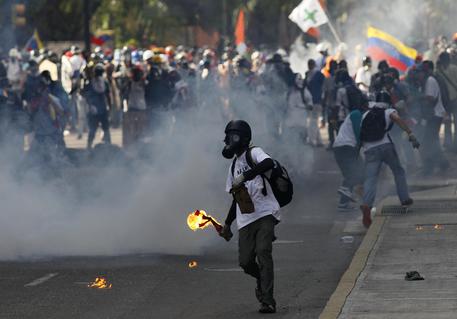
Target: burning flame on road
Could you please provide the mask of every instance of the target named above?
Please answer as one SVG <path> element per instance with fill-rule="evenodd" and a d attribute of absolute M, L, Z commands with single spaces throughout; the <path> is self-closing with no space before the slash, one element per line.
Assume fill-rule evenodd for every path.
<path fill-rule="evenodd" d="M 191 268 L 194 268 L 198 266 L 198 265 L 197 261 L 190 261 L 188 265 L 190 269 Z"/>
<path fill-rule="evenodd" d="M 209 216 L 205 211 L 201 210 L 196 210 L 188 215 L 187 222 L 188 225 L 191 230 L 195 231 L 198 229 L 203 229 L 207 227 L 211 224 L 215 227 L 216 231 L 220 232 L 222 229 L 222 225 L 216 221 L 213 217 Z"/>
<path fill-rule="evenodd" d="M 110 289 L 112 288 L 112 284 L 109 284 L 105 278 L 101 277 L 97 277 L 94 282 L 89 283 L 88 287 L 90 288 L 103 289 Z"/>

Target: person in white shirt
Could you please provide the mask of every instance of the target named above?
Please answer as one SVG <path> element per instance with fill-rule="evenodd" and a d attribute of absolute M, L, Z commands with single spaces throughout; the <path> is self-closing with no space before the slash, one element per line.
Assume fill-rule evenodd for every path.
<path fill-rule="evenodd" d="M 407 184 L 405 171 L 402 167 L 393 143 L 388 133 L 394 123 L 406 132 L 414 148 L 419 148 L 419 143 L 409 127 L 399 116 L 396 110 L 391 107 L 392 103 L 391 98 L 387 91 L 382 91 L 377 93 L 375 106 L 363 114 L 360 134 L 360 138 L 365 157 L 365 176 L 363 202 L 361 208 L 364 226 L 368 228 L 371 224 L 371 210 L 375 202 L 378 177 L 383 163 L 389 166 L 393 174 L 399 199 L 403 206 L 408 206 L 413 204 L 413 200 L 410 198 Z"/>
<path fill-rule="evenodd" d="M 224 225 L 220 235 L 228 241 L 232 237 L 231 224 L 236 218 L 239 235 L 239 263 L 245 272 L 257 280 L 257 286 L 254 293 L 261 304 L 259 313 L 276 313 L 276 302 L 273 296 L 274 274 L 272 252 L 272 244 L 275 239 L 274 228 L 280 219 L 279 205 L 268 182 L 262 175 L 274 167 L 274 162 L 260 147 L 250 147 L 251 135 L 251 128 L 247 122 L 240 120 L 229 121 L 225 131 L 226 136 L 224 140 L 225 144 L 222 154 L 227 159 L 235 158 L 228 171 L 226 186 L 226 191 L 235 195 Z M 252 161 L 253 167 L 249 165 L 248 155 Z M 240 200 L 241 192 L 246 200 Z"/>
<path fill-rule="evenodd" d="M 358 88 L 363 92 L 368 95 L 371 82 L 372 73 L 371 72 L 372 65 L 372 61 L 370 57 L 369 56 L 365 56 L 362 61 L 362 67 L 360 67 L 357 71 L 355 78 L 355 82 Z"/>
<path fill-rule="evenodd" d="M 22 73 L 21 64 L 19 58 L 20 56 L 18 51 L 16 48 L 12 48 L 9 52 L 9 58 L 6 65 L 7 77 L 13 91 L 19 91 L 21 87 L 21 82 L 23 71 Z"/>
<path fill-rule="evenodd" d="M 425 96 L 423 110 L 424 108 L 422 124 L 425 124 L 423 140 L 423 150 L 421 154 L 423 163 L 423 175 L 427 176 L 432 174 L 438 166 L 442 172 L 448 169 L 450 165 L 443 153 L 439 137 L 439 132 L 446 113 L 442 102 L 439 84 L 433 75 L 434 66 L 432 61 L 424 61 L 418 70 L 419 80 L 422 83 Z"/>

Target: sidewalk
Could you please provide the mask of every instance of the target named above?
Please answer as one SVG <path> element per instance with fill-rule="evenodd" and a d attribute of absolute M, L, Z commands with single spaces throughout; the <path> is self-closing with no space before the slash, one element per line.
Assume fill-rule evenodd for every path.
<path fill-rule="evenodd" d="M 374 218 L 373 222 L 347 270 L 319 318 L 324 319 L 411 319 L 432 319 L 457 318 L 457 185 L 453 172 L 449 172 L 448 177 L 424 182 L 416 181 L 418 189 L 433 188 L 429 190 L 412 193 L 415 203 L 410 209 L 406 210 L 398 206 L 398 199 L 394 197 L 386 198 L 378 207 L 378 212 Z M 426 279 L 422 281 L 405 281 L 405 274 L 410 271 L 417 271 Z"/>

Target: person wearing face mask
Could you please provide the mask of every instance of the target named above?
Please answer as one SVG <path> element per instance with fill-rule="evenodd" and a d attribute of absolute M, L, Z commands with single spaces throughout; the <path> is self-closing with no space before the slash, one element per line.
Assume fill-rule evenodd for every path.
<path fill-rule="evenodd" d="M 220 234 L 228 242 L 232 236 L 231 227 L 232 222 L 236 219 L 239 233 L 239 263 L 244 272 L 257 279 L 257 286 L 255 290 L 255 295 L 261 304 L 259 312 L 264 313 L 276 313 L 276 303 L 273 297 L 273 287 L 274 275 L 272 253 L 272 243 L 275 239 L 274 228 L 280 219 L 278 202 L 275 197 L 269 184 L 262 176 L 274 167 L 274 160 L 259 147 L 250 147 L 251 137 L 251 128 L 247 122 L 240 120 L 229 121 L 225 129 L 225 146 L 221 154 L 228 159 L 234 159 L 228 171 L 226 191 L 235 195 L 223 228 Z M 237 194 L 241 189 L 248 193 L 243 195 L 245 199 L 242 203 L 239 199 L 242 195 Z M 253 164 L 252 169 L 249 163 Z"/>
<path fill-rule="evenodd" d="M 355 78 L 355 82 L 357 86 L 360 90 L 366 94 L 368 95 L 371 82 L 372 73 L 371 72 L 372 66 L 372 62 L 371 57 L 367 56 L 365 56 L 362 61 L 362 67 L 359 68 L 356 74 Z"/>
<path fill-rule="evenodd" d="M 101 64 L 96 64 L 93 71 L 93 76 L 90 80 L 89 84 L 84 89 L 83 94 L 89 106 L 88 114 L 87 114 L 89 130 L 87 148 L 90 150 L 92 146 L 99 123 L 104 131 L 103 140 L 106 144 L 111 144 L 110 132 L 109 128 L 108 109 L 111 108 L 111 104 L 109 90 L 109 85 L 103 76 L 104 72 L 104 66 Z"/>

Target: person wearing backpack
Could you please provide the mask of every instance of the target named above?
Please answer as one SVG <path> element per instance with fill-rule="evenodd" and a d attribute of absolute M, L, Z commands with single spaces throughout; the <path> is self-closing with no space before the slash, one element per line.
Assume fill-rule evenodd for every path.
<path fill-rule="evenodd" d="M 225 129 L 225 146 L 222 152 L 223 156 L 228 159 L 235 158 L 229 168 L 226 186 L 226 191 L 232 194 L 234 198 L 223 227 L 219 235 L 228 241 L 232 238 L 231 223 L 236 219 L 239 236 L 239 263 L 244 272 L 255 278 L 257 282 L 255 294 L 261 304 L 259 313 L 276 313 L 276 302 L 273 296 L 274 274 L 272 252 L 272 244 L 275 239 L 274 229 L 280 220 L 280 205 L 274 194 L 269 182 L 265 180 L 265 174 L 275 168 L 275 161 L 259 147 L 250 147 L 252 133 L 248 123 L 241 120 L 233 120 L 228 123 Z"/>
<path fill-rule="evenodd" d="M 363 225 L 368 228 L 371 224 L 371 210 L 375 201 L 378 177 L 383 163 L 390 167 L 394 177 L 397 193 L 402 206 L 408 206 L 413 204 L 413 200 L 410 198 L 407 184 L 405 171 L 402 166 L 389 133 L 393 125 L 396 124 L 407 133 L 409 140 L 414 148 L 419 148 L 419 143 L 409 127 L 401 118 L 393 107 L 390 95 L 385 91 L 381 91 L 376 94 L 376 102 L 373 107 L 363 114 L 362 119 L 360 133 L 360 138 L 365 157 L 365 174 L 363 202 L 360 207 L 363 215 Z"/>

